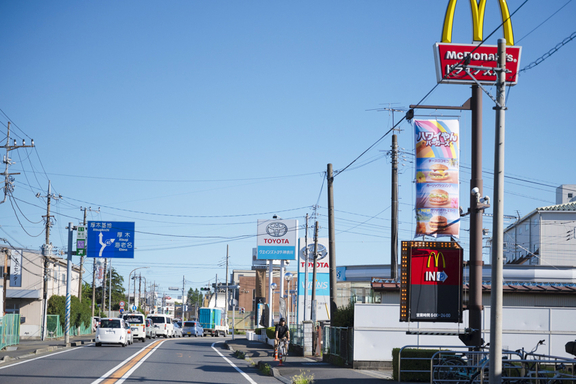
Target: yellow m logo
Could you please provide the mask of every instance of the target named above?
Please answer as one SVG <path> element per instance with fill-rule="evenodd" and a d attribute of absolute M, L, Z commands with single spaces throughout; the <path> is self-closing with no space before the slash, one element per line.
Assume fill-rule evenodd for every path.
<path fill-rule="evenodd" d="M 432 258 L 434 258 L 434 266 L 437 268 L 439 266 L 439 262 L 440 256 L 442 259 L 442 264 L 443 268 L 446 268 L 445 258 L 441 252 L 431 252 L 428 257 L 427 264 L 427 268 L 430 268 L 430 266 Z"/>
<path fill-rule="evenodd" d="M 486 0 L 470 0 L 473 26 L 473 41 L 483 41 L 483 28 Z M 455 9 L 457 0 L 449 0 L 444 22 L 442 36 L 442 43 L 451 43 Z M 514 39 L 510 15 L 506 0 L 499 0 L 504 32 L 504 37 L 506 40 L 507 45 L 514 46 Z"/>

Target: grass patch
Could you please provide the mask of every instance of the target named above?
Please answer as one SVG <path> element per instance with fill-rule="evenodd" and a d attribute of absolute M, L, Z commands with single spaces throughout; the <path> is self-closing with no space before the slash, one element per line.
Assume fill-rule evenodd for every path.
<path fill-rule="evenodd" d="M 244 352 L 237 350 L 236 350 L 234 354 L 236 358 L 243 359 L 247 358 L 246 357 Z"/>
<path fill-rule="evenodd" d="M 314 376 L 308 371 L 302 372 L 301 370 L 301 373 L 297 375 L 293 376 L 292 381 L 293 384 L 308 384 L 313 383 L 314 379 Z"/>
<path fill-rule="evenodd" d="M 270 365 L 265 363 L 261 363 L 263 364 L 260 364 L 259 368 L 262 373 L 263 374 L 269 376 L 273 375 L 272 374 L 272 369 Z"/>

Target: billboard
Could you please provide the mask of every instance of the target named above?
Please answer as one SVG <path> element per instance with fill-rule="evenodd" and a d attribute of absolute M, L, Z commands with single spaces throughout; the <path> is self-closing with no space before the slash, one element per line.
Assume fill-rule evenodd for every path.
<path fill-rule="evenodd" d="M 307 303 L 306 307 L 307 318 L 311 320 L 311 307 L 313 280 L 313 270 L 314 262 L 313 258 L 314 248 L 314 242 L 308 243 L 308 258 L 306 258 L 305 245 L 305 238 L 299 239 L 298 278 L 298 286 L 297 290 L 298 300 L 298 306 L 297 323 L 304 321 L 304 295 L 307 290 Z M 317 321 L 329 320 L 330 304 L 329 254 L 328 253 L 328 238 L 318 238 L 318 255 L 316 261 L 317 272 L 316 277 L 316 292 L 317 310 L 316 315 Z M 306 273 L 305 272 L 306 263 L 308 263 L 308 286 L 305 288 Z"/>
<path fill-rule="evenodd" d="M 455 120 L 414 120 L 416 155 L 416 236 L 436 236 L 459 237 L 460 218 L 459 203 L 459 122 Z"/>
<path fill-rule="evenodd" d="M 13 250 L 9 253 L 11 269 L 10 267 L 10 287 L 22 287 L 22 252 Z"/>
<path fill-rule="evenodd" d="M 298 234 L 298 220 L 289 220 L 273 219 L 271 220 L 258 220 L 257 227 L 257 244 L 258 250 L 257 259 L 278 260 L 295 260 Z"/>
<path fill-rule="evenodd" d="M 480 1 L 470 1 L 472 21 L 472 41 L 476 44 L 452 44 L 452 34 L 457 0 L 449 0 L 443 25 L 441 42 L 434 45 L 437 81 L 443 83 L 477 84 L 476 82 L 487 85 L 493 85 L 497 79 L 497 46 L 481 44 L 484 40 L 484 21 L 486 5 L 486 0 Z M 507 44 L 506 51 L 506 85 L 513 85 L 517 84 L 520 63 L 521 47 L 514 45 L 514 38 L 511 17 L 506 0 L 499 0 L 502 31 Z"/>
<path fill-rule="evenodd" d="M 445 322 L 462 323 L 463 249 L 455 242 L 429 242 L 403 241 L 402 245 L 401 268 L 401 306 L 400 321 Z"/>

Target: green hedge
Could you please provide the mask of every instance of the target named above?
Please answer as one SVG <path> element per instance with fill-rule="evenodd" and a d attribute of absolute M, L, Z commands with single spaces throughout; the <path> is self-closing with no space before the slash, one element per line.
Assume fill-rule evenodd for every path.
<path fill-rule="evenodd" d="M 270 327 L 266 328 L 266 334 L 269 339 L 275 339 L 275 327 Z"/>
<path fill-rule="evenodd" d="M 430 382 L 430 363 L 432 356 L 439 350 L 423 349 L 403 349 L 402 354 L 403 358 L 419 358 L 423 360 L 409 360 L 403 359 L 402 364 L 402 371 L 411 370 L 421 370 L 427 372 L 402 372 L 401 382 Z M 400 349 L 395 347 L 392 352 L 393 356 L 393 378 L 395 381 L 399 381 L 398 376 L 398 361 Z"/>
<path fill-rule="evenodd" d="M 83 324 L 91 324 L 91 310 L 90 303 L 86 301 L 80 302 L 76 296 L 71 296 L 70 321 L 70 327 L 79 327 Z M 60 320 L 62 328 L 65 328 L 66 298 L 65 296 L 52 295 L 48 301 L 47 314 L 54 315 L 60 315 Z"/>

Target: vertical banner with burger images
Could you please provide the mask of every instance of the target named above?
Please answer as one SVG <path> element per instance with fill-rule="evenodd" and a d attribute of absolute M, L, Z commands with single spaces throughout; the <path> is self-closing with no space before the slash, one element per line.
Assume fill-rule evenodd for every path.
<path fill-rule="evenodd" d="M 459 237 L 459 225 L 460 221 L 459 206 L 459 120 L 414 120 L 416 151 L 416 236 L 442 236 Z"/>

